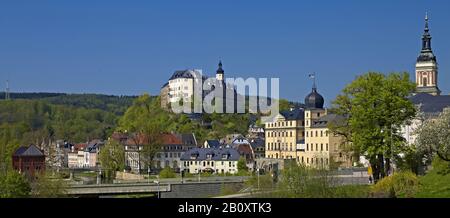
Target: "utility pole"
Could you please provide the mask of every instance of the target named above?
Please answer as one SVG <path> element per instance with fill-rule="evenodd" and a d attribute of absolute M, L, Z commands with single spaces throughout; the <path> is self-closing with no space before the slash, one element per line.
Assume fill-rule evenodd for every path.
<path fill-rule="evenodd" d="M 5 100 L 10 100 L 10 91 L 9 84 L 9 80 L 7 80 L 6 83 L 5 98 Z"/>

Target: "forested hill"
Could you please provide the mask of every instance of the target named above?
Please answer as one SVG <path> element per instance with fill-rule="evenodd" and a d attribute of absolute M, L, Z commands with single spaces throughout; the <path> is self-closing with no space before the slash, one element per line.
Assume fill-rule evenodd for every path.
<path fill-rule="evenodd" d="M 71 106 L 79 108 L 94 109 L 98 109 L 116 114 L 117 115 L 121 115 L 125 112 L 128 107 L 132 105 L 133 101 L 137 96 L 120 96 L 97 94 L 77 94 L 55 93 L 11 93 L 10 95 L 11 99 L 23 99 L 42 100 L 49 103 L 57 105 Z M 5 96 L 4 92 L 0 92 L 1 97 Z"/>

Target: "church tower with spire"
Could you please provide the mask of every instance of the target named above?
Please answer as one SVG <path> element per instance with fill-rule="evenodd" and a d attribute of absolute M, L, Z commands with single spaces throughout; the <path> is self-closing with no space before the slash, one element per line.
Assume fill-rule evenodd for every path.
<path fill-rule="evenodd" d="M 417 87 L 416 92 L 419 93 L 427 93 L 435 96 L 440 95 L 441 92 L 438 87 L 438 65 L 436 60 L 436 56 L 433 54 L 431 46 L 431 40 L 432 38 L 429 32 L 429 22 L 428 14 L 426 14 L 425 19 L 425 27 L 424 32 L 422 38 L 422 49 L 416 63 L 416 83 Z"/>
<path fill-rule="evenodd" d="M 224 71 L 222 67 L 222 63 L 223 62 L 219 61 L 218 68 L 216 72 L 216 79 L 219 81 L 223 82 L 224 78 Z"/>

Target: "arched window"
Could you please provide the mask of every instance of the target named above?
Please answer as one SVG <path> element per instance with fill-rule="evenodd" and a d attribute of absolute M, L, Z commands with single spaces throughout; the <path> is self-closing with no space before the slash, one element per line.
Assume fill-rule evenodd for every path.
<path fill-rule="evenodd" d="M 427 86 L 428 85 L 427 82 L 427 78 L 426 77 L 422 77 L 422 80 L 423 86 Z"/>

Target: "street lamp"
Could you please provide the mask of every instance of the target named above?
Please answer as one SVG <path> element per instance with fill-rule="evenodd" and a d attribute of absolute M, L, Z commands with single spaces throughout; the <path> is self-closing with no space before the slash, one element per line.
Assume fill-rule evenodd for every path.
<path fill-rule="evenodd" d="M 202 181 L 201 180 L 200 176 L 201 170 L 200 166 L 201 162 L 198 167 L 198 182 Z"/>
<path fill-rule="evenodd" d="M 160 184 L 159 186 L 160 182 L 159 175 L 155 176 L 158 178 L 156 179 L 158 180 L 154 181 L 157 185 L 157 191 L 158 195 L 157 196 L 159 200 L 160 196 Z"/>
<path fill-rule="evenodd" d="M 150 169 L 150 164 L 148 167 L 148 183 L 150 183 L 150 174 L 151 170 Z"/>
<path fill-rule="evenodd" d="M 261 169 L 257 168 L 257 180 L 258 190 L 260 190 L 260 177 L 259 179 L 260 170 Z"/>

